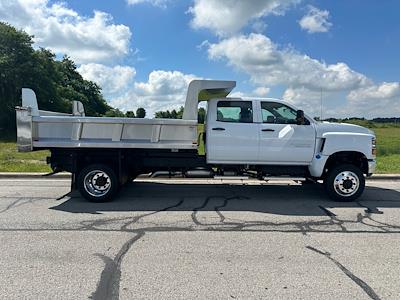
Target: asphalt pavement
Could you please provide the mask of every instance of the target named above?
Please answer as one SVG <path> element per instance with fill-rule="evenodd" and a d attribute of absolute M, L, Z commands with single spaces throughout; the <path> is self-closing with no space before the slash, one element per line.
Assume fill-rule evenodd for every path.
<path fill-rule="evenodd" d="M 302 185 L 291 182 L 264 183 L 250 180 L 209 180 L 141 179 L 127 185 L 113 202 L 100 204 L 86 202 L 75 192 L 69 193 L 69 179 L 40 179 L 2 178 L 0 184 L 0 299 L 400 299 L 400 181 L 390 180 L 368 181 L 366 191 L 358 202 L 346 203 L 331 202 L 320 184 Z"/>

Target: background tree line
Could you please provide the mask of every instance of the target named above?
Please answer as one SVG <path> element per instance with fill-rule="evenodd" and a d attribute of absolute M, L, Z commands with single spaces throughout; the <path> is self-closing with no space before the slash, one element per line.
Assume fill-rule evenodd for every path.
<path fill-rule="evenodd" d="M 88 116 L 103 116 L 136 117 L 143 118 L 147 114 L 143 108 L 139 108 L 136 112 L 130 111 L 125 114 L 119 110 L 111 107 L 102 96 L 101 89 L 98 85 L 91 81 L 86 80 L 78 73 L 76 64 L 69 57 L 65 56 L 60 60 L 56 60 L 55 54 L 48 50 L 41 48 L 33 49 L 33 37 L 21 30 L 16 29 L 8 24 L 0 22 L 0 137 L 15 135 L 15 106 L 21 105 L 21 88 L 28 87 L 35 91 L 40 109 L 61 112 L 71 112 L 73 100 L 81 101 L 85 107 L 85 111 Z"/>
<path fill-rule="evenodd" d="M 400 118 L 398 117 L 385 118 L 381 117 L 370 119 L 363 118 L 357 117 L 351 117 L 349 118 L 327 118 L 322 120 L 324 121 L 338 123 L 347 123 L 354 124 L 370 128 L 387 127 L 400 127 Z M 314 119 L 319 120 L 318 116 Z"/>
<path fill-rule="evenodd" d="M 105 114 L 106 117 L 118 117 L 137 118 L 145 118 L 146 114 L 146 110 L 145 109 L 140 107 L 136 110 L 136 114 L 134 111 L 128 111 L 125 113 L 120 110 L 116 108 L 113 108 L 107 111 Z"/>
<path fill-rule="evenodd" d="M 159 118 L 176 119 L 182 119 L 184 108 L 185 107 L 181 106 L 178 111 L 174 109 L 175 110 L 168 111 L 170 110 L 162 111 L 157 111 L 155 114 L 155 118 Z M 206 110 L 203 108 L 199 108 L 198 111 L 198 122 L 202 124 L 204 124 L 205 119 L 206 115 Z"/>

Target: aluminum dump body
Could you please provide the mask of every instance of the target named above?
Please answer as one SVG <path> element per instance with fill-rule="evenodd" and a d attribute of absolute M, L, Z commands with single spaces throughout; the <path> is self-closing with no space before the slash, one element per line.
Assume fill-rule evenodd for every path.
<path fill-rule="evenodd" d="M 197 145 L 197 121 L 179 120 L 136 119 L 122 118 L 86 117 L 44 116 L 35 116 L 25 120 L 32 125 L 26 124 L 25 128 L 31 126 L 32 136 L 25 137 L 25 147 L 19 150 L 28 151 L 39 148 L 139 148 L 196 149 Z M 29 146 L 31 140 L 32 149 Z"/>
<path fill-rule="evenodd" d="M 124 148 L 169 149 L 197 149 L 198 144 L 197 125 L 197 108 L 199 99 L 206 100 L 218 95 L 227 95 L 235 87 L 235 82 L 225 81 L 195 80 L 190 84 L 186 101 L 184 119 L 150 119 L 128 118 L 94 117 L 85 117 L 83 105 L 79 102 L 74 100 L 72 114 L 59 113 L 39 110 L 35 93 L 30 89 L 22 88 L 22 107 L 16 107 L 17 127 L 17 140 L 18 150 L 24 152 L 38 149 L 61 148 Z"/>

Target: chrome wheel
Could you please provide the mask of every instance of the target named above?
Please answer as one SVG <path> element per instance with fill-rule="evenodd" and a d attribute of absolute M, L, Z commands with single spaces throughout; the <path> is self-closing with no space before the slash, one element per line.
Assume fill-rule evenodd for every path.
<path fill-rule="evenodd" d="M 333 186 L 336 193 L 341 196 L 344 197 L 349 197 L 355 194 L 358 190 L 360 186 L 360 182 L 359 178 L 354 172 L 350 171 L 343 171 L 336 175 L 336 176 L 333 182 Z"/>
<path fill-rule="evenodd" d="M 93 170 L 88 173 L 84 178 L 84 188 L 86 192 L 90 195 L 94 197 L 101 197 L 107 194 L 110 190 L 112 186 L 110 177 L 106 172 L 99 170 Z"/>

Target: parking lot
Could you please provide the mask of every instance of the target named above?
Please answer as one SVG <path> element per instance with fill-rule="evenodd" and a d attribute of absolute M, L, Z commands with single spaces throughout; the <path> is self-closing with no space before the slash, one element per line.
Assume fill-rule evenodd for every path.
<path fill-rule="evenodd" d="M 386 180 L 368 181 L 365 193 L 356 203 L 340 203 L 329 201 L 320 185 L 302 185 L 291 182 L 265 183 L 250 180 L 240 181 L 166 179 L 142 179 L 127 186 L 113 202 L 100 204 L 86 202 L 77 192 L 69 193 L 69 181 L 61 179 L 0 179 L 0 299 L 38 298 L 45 299 L 296 299 L 398 299 L 400 294 L 400 182 Z"/>

